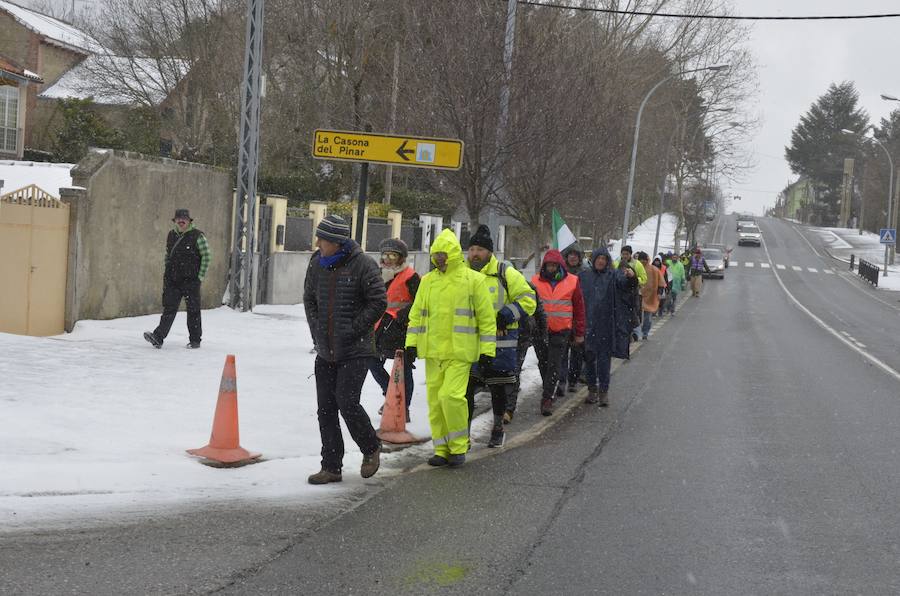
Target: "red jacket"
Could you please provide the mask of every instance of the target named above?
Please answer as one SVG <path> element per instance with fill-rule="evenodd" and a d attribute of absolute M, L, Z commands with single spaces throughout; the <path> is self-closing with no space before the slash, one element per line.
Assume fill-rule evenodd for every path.
<path fill-rule="evenodd" d="M 543 304 L 544 311 L 547 315 L 548 327 L 551 332 L 555 332 L 567 329 L 573 329 L 575 337 L 584 337 L 586 330 L 584 299 L 578 277 L 567 272 L 564 259 L 559 251 L 555 249 L 551 249 L 545 254 L 540 272 L 532 277 L 532 281 Z M 553 283 L 544 276 L 544 265 L 549 262 L 556 263 L 559 267 L 561 278 Z M 567 321 L 565 314 L 570 312 L 572 316 Z M 554 317 L 553 311 L 560 313 L 561 317 Z"/>

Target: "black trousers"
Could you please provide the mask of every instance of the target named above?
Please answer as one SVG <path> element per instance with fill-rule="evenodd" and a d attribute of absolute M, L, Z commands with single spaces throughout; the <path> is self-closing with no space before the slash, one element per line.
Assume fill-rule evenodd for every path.
<path fill-rule="evenodd" d="M 584 352 L 583 345 L 570 344 L 567 349 L 566 354 L 564 358 L 567 362 L 568 377 L 567 381 L 570 386 L 584 379 Z"/>
<path fill-rule="evenodd" d="M 516 380 L 512 389 L 508 391 L 506 399 L 506 411 L 516 412 L 518 396 L 520 391 L 521 377 L 521 373 L 522 367 L 527 356 L 527 352 L 531 345 L 529 344 L 521 344 L 518 346 L 517 359 Z"/>
<path fill-rule="evenodd" d="M 380 442 L 365 410 L 360 404 L 361 390 L 369 369 L 370 358 L 354 358 L 338 362 L 329 362 L 317 356 L 315 363 L 315 369 L 318 407 L 317 411 L 322 447 L 321 452 L 323 468 L 335 472 L 341 471 L 344 452 L 344 445 L 338 413 L 342 417 L 352 437 L 364 455 L 369 455 L 379 448 Z"/>
<path fill-rule="evenodd" d="M 187 315 L 187 324 L 189 335 L 189 341 L 193 343 L 200 343 L 202 334 L 200 290 L 201 283 L 199 279 L 177 282 L 165 281 L 162 295 L 163 311 L 158 327 L 153 332 L 161 341 L 167 337 L 175 318 L 182 299 L 185 300 Z"/>
<path fill-rule="evenodd" d="M 491 395 L 492 410 L 495 420 L 501 418 L 507 409 L 507 403 L 509 396 L 514 390 L 517 385 L 513 382 L 499 382 L 492 377 L 492 373 L 490 372 L 483 378 L 470 375 L 466 393 L 468 405 L 469 421 L 470 427 L 473 418 L 475 407 L 475 393 L 480 389 L 485 387 L 490 391 Z M 509 373 L 502 373 L 502 377 L 498 377 L 505 380 L 509 378 Z"/>
<path fill-rule="evenodd" d="M 565 380 L 567 372 L 567 363 L 566 356 L 569 345 L 570 331 L 562 333 L 549 333 L 547 343 L 536 343 L 535 348 L 539 369 L 543 383 L 542 398 L 553 398 L 559 381 Z"/>

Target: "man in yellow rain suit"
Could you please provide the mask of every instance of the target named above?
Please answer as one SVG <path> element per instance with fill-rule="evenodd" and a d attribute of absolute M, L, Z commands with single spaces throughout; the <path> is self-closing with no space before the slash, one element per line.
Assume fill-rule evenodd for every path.
<path fill-rule="evenodd" d="M 436 268 L 423 277 L 410 312 L 406 343 L 406 358 L 410 364 L 418 357 L 425 358 L 426 386 L 434 454 L 427 462 L 434 466 L 459 466 L 464 463 L 469 444 L 468 415 L 466 392 L 471 365 L 480 361 L 488 362 L 495 356 L 496 318 L 485 276 L 469 268 L 464 259 L 460 243 L 452 230 L 444 229 L 431 247 L 431 260 Z"/>

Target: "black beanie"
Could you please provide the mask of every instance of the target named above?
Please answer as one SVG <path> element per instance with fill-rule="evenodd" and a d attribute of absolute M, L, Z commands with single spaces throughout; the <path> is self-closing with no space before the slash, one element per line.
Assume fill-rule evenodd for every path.
<path fill-rule="evenodd" d="M 477 229 L 475 233 L 471 237 L 469 241 L 469 246 L 479 246 L 493 252 L 494 248 L 493 242 L 491 236 L 490 230 L 486 225 L 482 224 Z"/>

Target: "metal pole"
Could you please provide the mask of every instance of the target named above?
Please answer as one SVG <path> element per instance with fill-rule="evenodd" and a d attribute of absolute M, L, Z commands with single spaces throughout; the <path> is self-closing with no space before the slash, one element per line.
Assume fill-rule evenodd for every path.
<path fill-rule="evenodd" d="M 863 137 L 872 139 L 886 154 L 890 166 L 889 179 L 888 206 L 886 227 L 890 229 L 893 218 L 893 176 L 894 166 L 892 158 L 888 150 L 878 139 L 874 137 Z M 884 267 L 883 277 L 887 277 L 890 251 L 890 245 L 885 244 Z"/>
<path fill-rule="evenodd" d="M 233 216 L 234 231 L 231 261 L 229 295 L 231 308 L 251 309 L 252 258 L 255 217 L 255 204 L 259 155 L 260 89 L 263 23 L 265 0 L 248 0 L 244 73 L 241 89 L 241 108 L 238 147 L 238 166 L 236 192 Z"/>
<path fill-rule="evenodd" d="M 500 109 L 496 132 L 496 149 L 499 163 L 492 180 L 496 183 L 495 191 L 498 196 L 505 184 L 502 166 L 505 160 L 505 138 L 508 121 L 511 77 L 512 73 L 516 18 L 517 0 L 508 0 L 504 42 L 504 73 L 500 93 Z M 491 204 L 488 208 L 487 224 L 491 232 L 492 237 L 496 238 L 498 233 L 497 219 L 494 207 Z"/>
<path fill-rule="evenodd" d="M 367 191 L 369 163 L 365 162 L 361 164 L 360 173 L 360 181 L 357 210 L 357 221 L 355 239 L 362 249 L 365 251 L 363 244 L 363 232 L 365 224 L 365 210 L 367 198 Z"/>
<path fill-rule="evenodd" d="M 395 132 L 396 118 L 396 109 L 398 97 L 399 83 L 399 79 L 398 75 L 399 71 L 400 47 L 399 41 L 396 41 L 394 47 L 393 75 L 390 112 L 390 116 L 389 133 Z M 385 186 L 384 203 L 390 206 L 392 195 L 392 179 L 393 165 L 387 165 L 385 169 Z"/>

